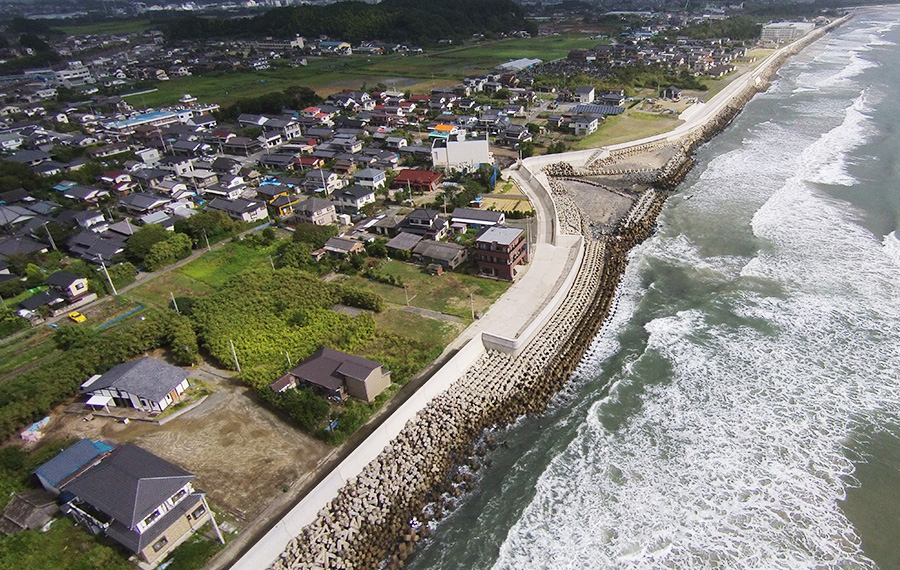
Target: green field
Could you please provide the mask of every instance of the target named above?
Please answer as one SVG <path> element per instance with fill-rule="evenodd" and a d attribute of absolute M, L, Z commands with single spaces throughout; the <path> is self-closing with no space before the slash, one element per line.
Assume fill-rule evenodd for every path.
<path fill-rule="evenodd" d="M 408 263 L 392 260 L 383 263 L 378 269 L 381 274 L 390 275 L 402 280 L 406 288 L 380 283 L 355 276 L 348 278 L 345 282 L 377 293 L 390 303 L 405 306 L 408 293 L 411 306 L 449 314 L 465 319 L 471 319 L 471 302 L 468 294 L 473 292 L 475 311 L 484 311 L 508 289 L 509 283 L 491 280 L 454 272 L 447 272 L 440 276 L 429 275 L 423 268 Z"/>
<path fill-rule="evenodd" d="M 242 98 L 252 97 L 298 85 L 306 86 L 324 96 L 347 88 L 357 89 L 364 85 L 370 86 L 381 83 L 393 88 L 422 94 L 434 87 L 455 84 L 465 76 L 485 72 L 506 61 L 521 58 L 538 58 L 548 61 L 566 56 L 571 49 L 592 47 L 599 41 L 579 35 L 562 35 L 546 37 L 509 39 L 483 44 L 476 44 L 413 56 L 398 54 L 379 56 L 356 55 L 339 58 L 308 58 L 309 64 L 304 67 L 279 67 L 256 72 L 243 71 L 178 78 L 157 83 L 157 92 L 130 96 L 130 103 L 145 107 L 154 107 L 173 104 L 187 92 L 204 102 L 213 102 L 226 106 Z"/>
<path fill-rule="evenodd" d="M 218 288 L 232 277 L 251 269 L 270 266 L 269 257 L 271 253 L 270 248 L 258 249 L 235 243 L 229 243 L 224 246 L 201 256 L 197 259 L 179 268 L 176 272 L 207 285 L 212 288 Z"/>
<path fill-rule="evenodd" d="M 597 131 L 573 144 L 572 150 L 588 149 L 635 140 L 670 131 L 683 122 L 675 117 L 628 111 L 624 114 L 612 117 L 608 117 L 602 122 Z"/>
<path fill-rule="evenodd" d="M 139 33 L 143 32 L 151 28 L 149 21 L 145 19 L 131 19 L 127 20 L 106 21 L 95 23 L 58 26 L 59 29 L 72 36 L 98 35 L 105 34 L 116 34 Z"/>

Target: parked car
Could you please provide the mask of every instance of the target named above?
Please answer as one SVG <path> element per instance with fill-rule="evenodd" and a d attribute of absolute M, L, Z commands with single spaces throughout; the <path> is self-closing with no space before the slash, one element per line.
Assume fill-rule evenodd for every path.
<path fill-rule="evenodd" d="M 86 321 L 86 317 L 81 313 L 77 311 L 74 311 L 68 314 L 68 318 L 74 321 L 74 322 L 79 323 Z"/>

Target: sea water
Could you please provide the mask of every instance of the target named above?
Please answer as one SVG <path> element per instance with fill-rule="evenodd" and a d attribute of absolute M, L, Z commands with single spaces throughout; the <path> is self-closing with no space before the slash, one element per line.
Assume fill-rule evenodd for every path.
<path fill-rule="evenodd" d="M 598 335 L 568 388 L 542 417 L 525 419 L 496 436 L 507 444 L 489 456 L 490 466 L 479 471 L 477 486 L 417 553 L 408 567 L 419 569 L 751 568 L 755 569 L 900 568 L 900 187 L 900 15 L 900 8 L 865 12 L 790 60 L 768 92 L 756 96 L 728 129 L 698 151 L 697 165 L 661 214 L 657 233 L 634 250 L 619 292 L 618 311 Z"/>

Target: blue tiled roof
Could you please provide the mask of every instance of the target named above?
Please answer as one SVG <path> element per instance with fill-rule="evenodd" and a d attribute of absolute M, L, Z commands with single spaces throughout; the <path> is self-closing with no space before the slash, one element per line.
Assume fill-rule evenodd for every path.
<path fill-rule="evenodd" d="M 36 469 L 35 474 L 45 481 L 51 486 L 55 486 L 99 455 L 112 450 L 111 446 L 101 442 L 94 442 L 85 438 L 70 446 Z"/>

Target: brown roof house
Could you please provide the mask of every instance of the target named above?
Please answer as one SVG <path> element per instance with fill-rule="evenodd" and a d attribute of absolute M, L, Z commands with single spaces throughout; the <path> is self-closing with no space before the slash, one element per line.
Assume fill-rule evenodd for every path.
<path fill-rule="evenodd" d="M 390 371 L 383 371 L 380 364 L 365 358 L 349 354 L 327 347 L 323 347 L 309 358 L 270 385 L 273 391 L 279 392 L 305 385 L 311 386 L 331 396 L 342 400 L 348 395 L 370 403 L 379 394 L 391 384 Z"/>
<path fill-rule="evenodd" d="M 154 563 L 162 559 L 175 547 L 190 537 L 194 531 L 210 521 L 218 534 L 218 530 L 203 493 L 195 490 L 192 484 L 194 475 L 136 446 L 127 444 L 117 448 L 107 448 L 78 467 L 57 484 L 60 493 L 61 511 L 71 516 L 93 534 L 105 534 L 148 563 Z M 51 466 L 54 473 L 62 473 L 81 462 L 81 457 L 73 464 L 68 456 L 71 448 L 63 451 L 40 468 Z M 81 441 L 75 445 L 88 446 Z"/>

